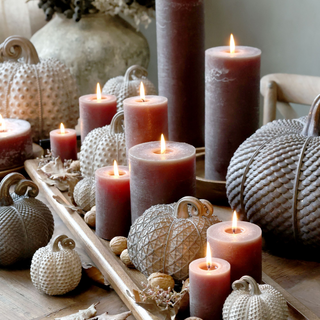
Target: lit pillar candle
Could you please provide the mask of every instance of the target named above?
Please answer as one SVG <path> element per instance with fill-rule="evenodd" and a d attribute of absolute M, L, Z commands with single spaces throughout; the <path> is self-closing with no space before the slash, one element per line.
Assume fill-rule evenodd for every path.
<path fill-rule="evenodd" d="M 95 94 L 84 95 L 79 98 L 80 112 L 81 141 L 85 141 L 84 140 L 87 134 L 91 131 L 96 128 L 105 126 L 110 124 L 113 117 L 117 111 L 117 98 L 113 95 L 101 95 L 101 91 L 99 83 L 97 84 L 97 93 Z"/>
<path fill-rule="evenodd" d="M 189 144 L 169 141 L 165 143 L 162 138 L 162 147 L 157 141 L 140 144 L 133 147 L 129 150 L 130 182 L 131 192 L 131 205 L 132 223 L 140 216 L 144 213 L 144 211 L 154 205 L 161 204 L 169 204 L 177 201 L 184 196 L 195 196 L 195 169 L 196 165 L 195 160 L 195 148 Z"/>
<path fill-rule="evenodd" d="M 167 98 L 159 96 L 153 96 L 149 95 L 145 96 L 143 83 L 141 81 L 140 90 L 140 97 L 133 97 L 125 99 L 123 103 L 124 107 L 124 115 L 126 140 L 127 154 L 131 147 L 141 143 L 159 140 L 160 134 L 164 134 L 167 138 L 168 132 L 168 113 Z"/>
<path fill-rule="evenodd" d="M 31 128 L 30 123 L 24 120 L 14 119 L 3 119 L 0 114 L 0 170 L 5 170 L 16 167 L 23 166 L 25 160 L 33 156 L 32 142 L 31 135 Z"/>
<path fill-rule="evenodd" d="M 61 122 L 60 128 L 50 132 L 50 142 L 51 150 L 53 157 L 60 157 L 62 161 L 71 159 L 72 160 L 77 160 L 77 143 L 76 130 L 68 128 L 64 128 L 64 126 Z"/>
<path fill-rule="evenodd" d="M 215 257 L 227 260 L 231 265 L 231 282 L 240 279 L 243 275 L 248 275 L 254 278 L 259 283 L 261 283 L 262 271 L 262 233 L 260 227 L 249 222 L 239 221 L 235 224 L 236 218 L 236 213 L 234 213 L 233 224 L 231 222 L 221 222 L 209 227 L 207 231 L 207 238 Z"/>
<path fill-rule="evenodd" d="M 205 55 L 205 76 L 206 80 L 205 101 L 205 179 L 222 181 L 226 180 L 227 169 L 232 156 L 241 143 L 258 129 L 259 125 L 259 97 L 260 75 L 260 60 L 261 52 L 259 49 L 245 46 L 221 46 L 206 50 Z"/>
<path fill-rule="evenodd" d="M 95 173 L 96 195 L 96 234 L 101 238 L 109 240 L 116 236 L 123 236 L 127 237 L 131 225 L 130 202 L 130 178 L 128 166 L 118 166 L 115 160 L 114 166 L 108 166 L 97 169 Z"/>
<path fill-rule="evenodd" d="M 207 256 L 208 257 L 195 260 L 189 264 L 189 278 L 190 312 L 190 317 L 197 317 L 206 320 L 217 320 L 222 318 L 222 311 L 224 303 L 231 291 L 230 272 L 230 264 L 225 260 L 211 257 L 210 248 L 208 245 Z"/>

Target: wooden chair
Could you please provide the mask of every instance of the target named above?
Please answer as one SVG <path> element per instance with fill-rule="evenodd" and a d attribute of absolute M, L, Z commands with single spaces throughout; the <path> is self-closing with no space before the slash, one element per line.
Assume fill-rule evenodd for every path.
<path fill-rule="evenodd" d="M 268 74 L 261 78 L 260 87 L 261 94 L 264 98 L 263 109 L 263 125 L 276 119 L 276 112 L 277 108 L 284 118 L 289 119 L 298 118 L 297 114 L 290 104 L 291 103 L 295 103 L 305 105 L 311 105 L 316 96 L 320 93 L 320 77 L 309 76 L 290 74 L 283 74 L 280 73 L 276 74 Z"/>

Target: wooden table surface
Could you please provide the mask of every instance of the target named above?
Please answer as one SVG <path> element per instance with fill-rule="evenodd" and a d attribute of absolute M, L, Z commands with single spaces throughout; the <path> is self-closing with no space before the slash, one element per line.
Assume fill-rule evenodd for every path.
<path fill-rule="evenodd" d="M 62 296 L 50 296 L 40 293 L 33 285 L 30 278 L 30 265 L 26 264 L 14 269 L 0 269 L 0 320 L 30 320 L 51 319 L 68 315 L 77 312 L 90 306 L 91 304 L 99 302 L 96 308 L 99 314 L 106 312 L 110 314 L 117 314 L 128 310 L 127 308 L 112 288 L 97 283 L 93 280 L 84 272 L 80 284 L 74 291 Z M 65 234 L 73 238 L 76 242 L 76 250 L 80 255 L 82 263 L 89 264 L 92 262 L 85 253 L 79 242 L 72 235 L 48 203 L 45 198 L 40 195 L 37 198 L 47 204 L 54 216 L 55 222 L 55 229 L 53 238 L 59 234 Z M 127 319 L 134 320 L 133 315 Z"/>

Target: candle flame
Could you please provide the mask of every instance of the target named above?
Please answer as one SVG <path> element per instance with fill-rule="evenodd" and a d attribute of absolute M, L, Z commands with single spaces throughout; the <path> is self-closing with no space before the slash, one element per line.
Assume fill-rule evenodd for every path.
<path fill-rule="evenodd" d="M 166 145 L 164 136 L 165 135 L 161 134 L 161 154 L 165 153 L 166 149 Z"/>
<path fill-rule="evenodd" d="M 97 83 L 96 91 L 97 99 L 98 102 L 101 102 L 101 98 L 102 98 L 101 94 L 101 90 L 100 85 L 101 84 Z"/>
<path fill-rule="evenodd" d="M 233 214 L 232 225 L 232 231 L 234 235 L 236 233 L 237 225 L 237 214 L 235 210 Z"/>
<path fill-rule="evenodd" d="M 0 115 L 0 131 L 5 131 L 6 129 L 6 124 L 1 114 Z"/>
<path fill-rule="evenodd" d="M 145 95 L 145 89 L 142 81 L 140 84 L 140 97 L 143 102 L 144 102 L 146 98 Z"/>
<path fill-rule="evenodd" d="M 117 178 L 119 178 L 119 172 L 117 162 L 118 161 L 114 160 L 114 165 L 113 163 L 114 169 L 114 176 Z"/>
<path fill-rule="evenodd" d="M 235 51 L 235 43 L 234 38 L 232 33 L 230 36 L 230 53 L 234 53 Z"/>
<path fill-rule="evenodd" d="M 212 262 L 212 258 L 211 249 L 209 243 L 210 242 L 207 242 L 207 246 L 206 261 L 208 270 L 212 269 L 211 268 Z"/>
<path fill-rule="evenodd" d="M 60 125 L 60 132 L 61 134 L 65 134 L 65 128 L 62 122 Z"/>

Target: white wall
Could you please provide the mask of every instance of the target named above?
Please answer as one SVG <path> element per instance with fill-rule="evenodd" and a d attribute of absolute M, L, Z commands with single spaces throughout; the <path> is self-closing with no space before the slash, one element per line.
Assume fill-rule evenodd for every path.
<path fill-rule="evenodd" d="M 261 76 L 271 73 L 290 73 L 320 76 L 320 0 L 314 0 L 205 0 L 206 29 L 206 48 L 228 44 L 230 33 L 234 33 L 236 44 L 257 47 L 262 50 L 261 71 Z M 156 37 L 155 24 L 154 20 L 147 30 L 140 29 L 148 39 L 151 51 L 151 59 L 149 69 L 149 77 L 157 85 L 156 50 Z M 298 110 L 299 116 L 308 113 L 308 106 Z"/>

